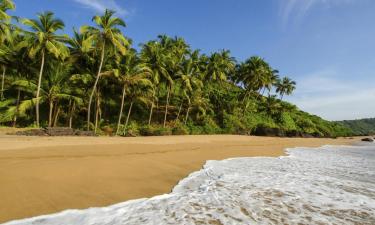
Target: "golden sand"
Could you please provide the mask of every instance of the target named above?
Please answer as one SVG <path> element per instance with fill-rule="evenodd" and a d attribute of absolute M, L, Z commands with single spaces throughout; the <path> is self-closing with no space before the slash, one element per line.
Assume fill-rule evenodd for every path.
<path fill-rule="evenodd" d="M 58 212 L 66 209 L 105 206 L 133 199 L 148 197 L 170 192 L 177 182 L 192 172 L 200 169 L 206 160 L 218 160 L 235 157 L 268 156 L 277 156 L 284 155 L 284 148 L 300 146 L 313 147 L 329 144 L 352 144 L 356 139 L 322 139 L 278 138 L 228 135 L 200 136 L 138 137 L 134 138 L 106 137 L 27 137 L 0 135 L 0 222 Z"/>

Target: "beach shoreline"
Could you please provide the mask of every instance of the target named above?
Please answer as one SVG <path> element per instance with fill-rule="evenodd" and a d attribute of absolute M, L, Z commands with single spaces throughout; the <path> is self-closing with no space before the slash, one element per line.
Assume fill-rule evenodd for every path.
<path fill-rule="evenodd" d="M 263 156 L 279 157 L 285 154 L 285 148 L 302 147 L 318 147 L 324 145 L 349 145 L 359 140 L 359 138 L 352 139 L 342 138 L 335 139 L 299 138 L 280 138 L 229 135 L 197 136 L 140 137 L 132 138 L 108 137 L 28 137 L 0 135 L 0 192 L 0 223 L 12 220 L 59 212 L 68 209 L 79 209 L 106 206 L 134 199 L 144 198 L 169 193 L 176 184 L 193 172 L 201 169 L 207 160 L 220 160 L 229 158 Z"/>

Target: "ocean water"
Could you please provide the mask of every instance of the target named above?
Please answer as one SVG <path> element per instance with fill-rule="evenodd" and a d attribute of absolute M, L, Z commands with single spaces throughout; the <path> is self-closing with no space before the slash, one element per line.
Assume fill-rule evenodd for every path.
<path fill-rule="evenodd" d="M 360 146 L 325 146 L 317 149 L 299 148 L 287 150 L 289 156 L 274 158 L 266 157 L 244 158 L 237 158 L 218 161 L 208 161 L 201 170 L 191 174 L 177 185 L 170 194 L 158 196 L 148 199 L 133 200 L 107 207 L 81 210 L 68 210 L 60 213 L 5 223 L 7 225 L 117 225 L 132 224 L 136 225 L 151 224 L 292 224 L 362 224 L 375 225 L 375 145 L 368 144 Z"/>

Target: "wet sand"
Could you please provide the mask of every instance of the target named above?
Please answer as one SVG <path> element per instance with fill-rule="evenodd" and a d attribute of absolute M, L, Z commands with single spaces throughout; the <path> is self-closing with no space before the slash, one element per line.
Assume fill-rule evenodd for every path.
<path fill-rule="evenodd" d="M 298 146 L 315 147 L 327 144 L 343 145 L 353 143 L 359 139 L 317 139 L 261 137 L 226 135 L 204 136 L 137 137 L 133 138 L 99 137 L 27 137 L 0 135 L 0 222 L 58 212 L 67 209 L 85 208 L 110 205 L 132 199 L 143 198 L 170 192 L 177 182 L 192 172 L 200 169 L 206 160 L 217 160 L 236 157 L 269 156 L 283 156 L 285 148 Z"/>

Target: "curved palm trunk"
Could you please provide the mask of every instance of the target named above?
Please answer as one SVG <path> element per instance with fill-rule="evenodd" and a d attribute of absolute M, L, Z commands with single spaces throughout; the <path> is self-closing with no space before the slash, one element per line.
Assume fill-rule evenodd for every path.
<path fill-rule="evenodd" d="M 120 127 L 122 117 L 124 104 L 125 94 L 126 90 L 125 88 L 125 84 L 123 87 L 122 99 L 121 102 L 120 112 L 117 125 L 116 136 L 118 135 Z"/>
<path fill-rule="evenodd" d="M 166 126 L 166 121 L 168 112 L 169 100 L 170 96 L 171 86 L 169 86 L 168 89 L 167 95 L 167 99 L 164 118 L 163 128 L 167 127 Z"/>
<path fill-rule="evenodd" d="M 186 126 L 187 122 L 189 116 L 190 104 L 187 109 L 186 115 L 184 123 Z"/>
<path fill-rule="evenodd" d="M 181 102 L 178 113 L 176 119 L 177 120 L 178 120 L 182 109 L 183 103 L 184 102 Z"/>
<path fill-rule="evenodd" d="M 96 109 L 95 112 L 96 110 L 95 117 L 95 125 L 94 132 L 96 133 L 97 131 L 98 123 L 100 115 L 100 97 L 98 92 L 97 95 Z"/>
<path fill-rule="evenodd" d="M 13 119 L 13 123 L 12 126 L 15 127 L 16 127 L 16 123 L 19 110 L 20 96 L 21 92 L 19 88 L 18 91 L 16 105 L 16 109 L 15 114 Z"/>
<path fill-rule="evenodd" d="M 3 68 L 2 78 L 1 87 L 1 100 L 4 100 L 4 88 L 5 78 L 6 68 L 4 65 Z"/>
<path fill-rule="evenodd" d="M 56 106 L 56 111 L 53 123 L 53 127 L 56 127 L 57 126 L 58 118 L 59 120 L 60 110 L 60 106 L 56 104 L 55 108 Z"/>
<path fill-rule="evenodd" d="M 49 114 L 48 127 L 51 127 L 52 125 L 53 111 L 54 107 L 53 106 L 53 102 L 54 101 L 50 100 L 49 105 Z"/>
<path fill-rule="evenodd" d="M 131 102 L 127 116 L 127 117 L 124 128 L 124 133 L 126 131 L 128 124 L 131 112 L 132 111 L 133 101 L 131 101 Z"/>
<path fill-rule="evenodd" d="M 91 106 L 93 97 L 96 90 L 97 85 L 100 77 L 101 71 L 103 65 L 105 52 L 105 41 L 102 48 L 101 59 L 98 71 L 95 82 L 93 88 L 93 89 L 90 95 L 88 107 L 87 118 L 87 130 L 90 130 L 90 120 Z"/>
<path fill-rule="evenodd" d="M 36 98 L 36 125 L 39 129 L 39 97 L 40 93 L 41 83 L 44 67 L 45 59 L 45 54 L 43 50 L 42 53 L 42 58 L 40 70 L 38 81 L 38 84 Z"/>
<path fill-rule="evenodd" d="M 70 112 L 69 121 L 69 128 L 72 128 L 73 116 L 75 109 L 75 101 L 73 101 L 73 104 Z"/>
<path fill-rule="evenodd" d="M 153 112 L 154 105 L 154 101 L 153 100 L 151 107 L 149 116 L 148 125 L 151 125 L 152 116 Z"/>

